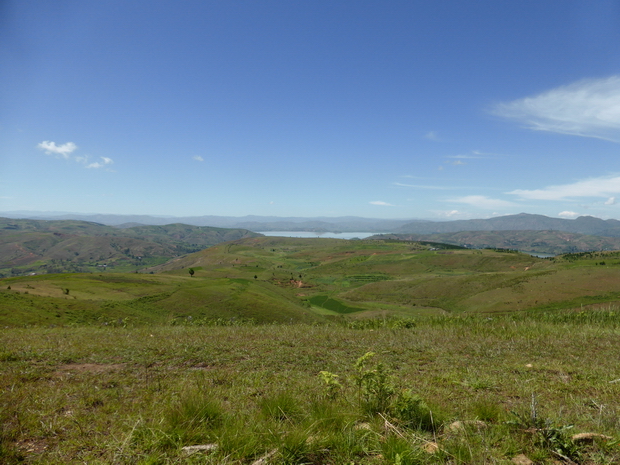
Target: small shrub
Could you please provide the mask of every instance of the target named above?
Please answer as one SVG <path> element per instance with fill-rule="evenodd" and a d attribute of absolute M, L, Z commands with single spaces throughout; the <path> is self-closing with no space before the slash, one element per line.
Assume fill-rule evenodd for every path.
<path fill-rule="evenodd" d="M 532 434 L 534 445 L 546 451 L 550 451 L 573 460 L 579 461 L 580 451 L 578 445 L 574 443 L 567 431 L 571 429 L 573 425 L 556 426 L 550 419 L 539 416 L 535 394 L 532 398 L 530 412 L 522 414 L 515 412 L 511 412 L 515 418 L 507 423 L 512 426 Z"/>
<path fill-rule="evenodd" d="M 360 406 L 365 414 L 371 414 L 382 413 L 387 411 L 392 397 L 394 393 L 394 383 L 391 375 L 385 366 L 380 362 L 370 369 L 367 368 L 368 361 L 376 355 L 372 352 L 368 352 L 358 359 L 355 365 L 356 373 L 355 379 L 359 390 L 359 396 Z"/>
<path fill-rule="evenodd" d="M 318 376 L 320 377 L 324 384 L 325 389 L 326 393 L 326 397 L 331 400 L 335 399 L 342 389 L 342 385 L 338 381 L 339 376 L 330 372 L 326 371 L 321 371 Z"/>

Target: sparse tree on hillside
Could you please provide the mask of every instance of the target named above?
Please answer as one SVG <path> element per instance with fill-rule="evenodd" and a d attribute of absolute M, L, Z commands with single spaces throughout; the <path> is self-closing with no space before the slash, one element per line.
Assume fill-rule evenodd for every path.
<path fill-rule="evenodd" d="M 195 272 L 192 267 L 191 269 L 190 267 L 189 271 L 190 277 L 194 277 L 193 276 Z"/>

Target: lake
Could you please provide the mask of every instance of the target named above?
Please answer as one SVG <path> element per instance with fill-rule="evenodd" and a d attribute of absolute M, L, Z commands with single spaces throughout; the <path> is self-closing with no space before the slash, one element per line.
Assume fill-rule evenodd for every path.
<path fill-rule="evenodd" d="M 363 239 L 376 234 L 380 234 L 381 233 L 365 232 L 345 232 L 341 233 L 325 232 L 293 231 L 255 231 L 268 236 L 284 237 L 307 238 L 327 238 L 350 239 Z"/>

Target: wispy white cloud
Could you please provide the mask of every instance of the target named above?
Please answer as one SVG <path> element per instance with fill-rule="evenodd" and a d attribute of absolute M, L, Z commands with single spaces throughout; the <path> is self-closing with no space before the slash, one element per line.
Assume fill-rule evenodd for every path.
<path fill-rule="evenodd" d="M 50 141 L 43 141 L 36 146 L 45 151 L 46 154 L 55 155 L 60 158 L 73 161 L 84 166 L 85 168 L 92 169 L 98 169 L 103 168 L 114 163 L 112 159 L 108 157 L 99 157 L 100 161 L 90 162 L 89 164 L 89 155 L 72 155 L 78 148 L 76 144 L 72 142 L 68 142 L 64 144 L 58 145 L 54 142 Z"/>
<path fill-rule="evenodd" d="M 385 206 L 395 206 L 391 204 L 383 201 L 372 201 L 368 203 L 372 204 L 370 205 Z"/>
<path fill-rule="evenodd" d="M 99 162 L 94 162 L 87 165 L 86 164 L 86 168 L 92 168 L 97 169 L 105 167 L 106 165 L 110 165 L 114 163 L 112 159 L 107 157 L 101 157 L 99 158 L 103 161 Z"/>
<path fill-rule="evenodd" d="M 563 211 L 559 213 L 558 212 L 558 216 L 562 218 L 573 219 L 578 217 L 579 215 L 580 214 L 572 211 Z"/>
<path fill-rule="evenodd" d="M 519 121 L 531 129 L 579 136 L 599 138 L 618 142 L 620 138 L 620 74 L 604 79 L 590 79 L 580 81 L 553 89 L 538 95 L 495 105 L 490 111 L 499 116 Z"/>
<path fill-rule="evenodd" d="M 467 154 L 460 154 L 456 155 L 448 156 L 445 158 L 456 159 L 485 159 L 492 158 L 496 155 L 492 154 L 489 154 L 474 150 L 475 151 L 471 151 L 471 153 Z"/>
<path fill-rule="evenodd" d="M 516 195 L 523 199 L 542 200 L 564 200 L 576 198 L 599 197 L 608 198 L 605 204 L 610 205 L 615 203 L 615 196 L 620 194 L 620 176 L 616 175 L 585 179 L 569 184 L 550 186 L 541 189 L 527 190 L 518 189 L 507 193 L 509 194 Z"/>
<path fill-rule="evenodd" d="M 443 219 L 456 220 L 463 219 L 467 219 L 480 218 L 480 214 L 476 213 L 475 214 L 471 212 L 458 210 L 454 209 L 455 210 L 445 210 L 447 211 L 433 210 L 432 213 L 437 217 Z"/>
<path fill-rule="evenodd" d="M 603 203 L 606 205 L 615 205 L 616 203 L 616 197 L 611 197 L 606 201 Z"/>
<path fill-rule="evenodd" d="M 477 208 L 486 209 L 492 209 L 512 208 L 519 205 L 516 203 L 499 199 L 495 199 L 480 195 L 470 195 L 457 198 L 449 199 L 449 201 L 454 202 L 466 204 L 473 206 Z"/>
<path fill-rule="evenodd" d="M 78 147 L 72 142 L 68 142 L 64 144 L 58 145 L 54 142 L 50 141 L 43 141 L 36 146 L 45 151 L 46 154 L 51 154 L 59 156 L 63 158 L 68 159 L 71 153 L 75 151 Z"/>
<path fill-rule="evenodd" d="M 201 156 L 197 155 L 193 156 L 192 159 L 196 161 L 203 162 L 204 160 Z"/>
<path fill-rule="evenodd" d="M 400 187 L 415 188 L 419 189 L 440 190 L 449 190 L 456 189 L 459 187 L 450 187 L 442 186 L 428 185 L 408 184 L 396 182 L 394 182 L 393 185 Z"/>
<path fill-rule="evenodd" d="M 425 138 L 429 139 L 430 140 L 436 141 L 440 140 L 437 132 L 435 131 L 431 131 L 425 134 Z"/>
<path fill-rule="evenodd" d="M 444 217 L 451 218 L 457 217 L 463 215 L 463 213 L 457 210 L 451 210 L 449 211 L 437 212 L 439 215 Z"/>

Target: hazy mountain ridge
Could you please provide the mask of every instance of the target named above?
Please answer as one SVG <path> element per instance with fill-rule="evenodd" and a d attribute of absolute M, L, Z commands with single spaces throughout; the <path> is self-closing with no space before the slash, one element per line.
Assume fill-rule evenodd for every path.
<path fill-rule="evenodd" d="M 538 231 L 551 230 L 582 234 L 612 237 L 620 237 L 620 221 L 614 219 L 604 220 L 589 216 L 582 216 L 575 219 L 569 219 L 553 218 L 542 215 L 536 215 L 523 213 L 486 219 L 460 220 L 442 222 L 424 221 L 417 221 L 406 224 L 392 232 L 397 233 L 432 234 L 441 233 L 453 233 L 463 231 L 506 231 L 527 230 Z"/>
<path fill-rule="evenodd" d="M 396 228 L 414 221 L 410 219 L 378 219 L 349 216 L 337 217 L 284 217 L 251 215 L 240 217 L 207 215 L 203 216 L 181 217 L 164 217 L 144 215 L 111 215 L 95 214 L 91 215 L 66 213 L 22 212 L 0 212 L 0 216 L 10 218 L 40 220 L 77 220 L 91 222 L 123 228 L 128 226 L 132 227 L 138 224 L 147 225 L 165 225 L 173 223 L 181 223 L 196 226 L 202 226 L 249 229 L 256 232 L 281 230 L 300 231 L 335 232 L 392 232 Z"/>
<path fill-rule="evenodd" d="M 451 233 L 421 234 L 384 234 L 372 236 L 368 239 L 390 239 L 412 241 L 427 241 L 458 245 L 470 248 L 497 248 L 512 249 L 526 252 L 555 255 L 579 252 L 620 250 L 620 238 L 589 235 L 551 230 L 534 231 L 530 230 L 510 231 L 490 230 L 492 231 L 462 231 Z"/>
<path fill-rule="evenodd" d="M 439 221 L 408 219 L 382 219 L 347 216 L 339 217 L 284 217 L 251 215 L 240 217 L 210 215 L 187 217 L 172 217 L 141 215 L 111 215 L 95 214 L 91 215 L 64 213 L 26 212 L 8 212 L 0 214 L 10 218 L 14 218 L 51 221 L 56 220 L 77 220 L 122 228 L 144 225 L 161 226 L 175 223 L 179 223 L 195 226 L 205 226 L 225 228 L 246 229 L 257 232 L 282 230 L 293 231 L 338 232 L 362 232 L 422 234 L 453 233 L 463 231 L 510 231 L 525 230 L 540 231 L 549 230 L 609 237 L 620 237 L 620 221 L 613 219 L 604 220 L 590 216 L 582 216 L 575 219 L 552 218 L 542 215 L 523 213 L 483 219 Z"/>

